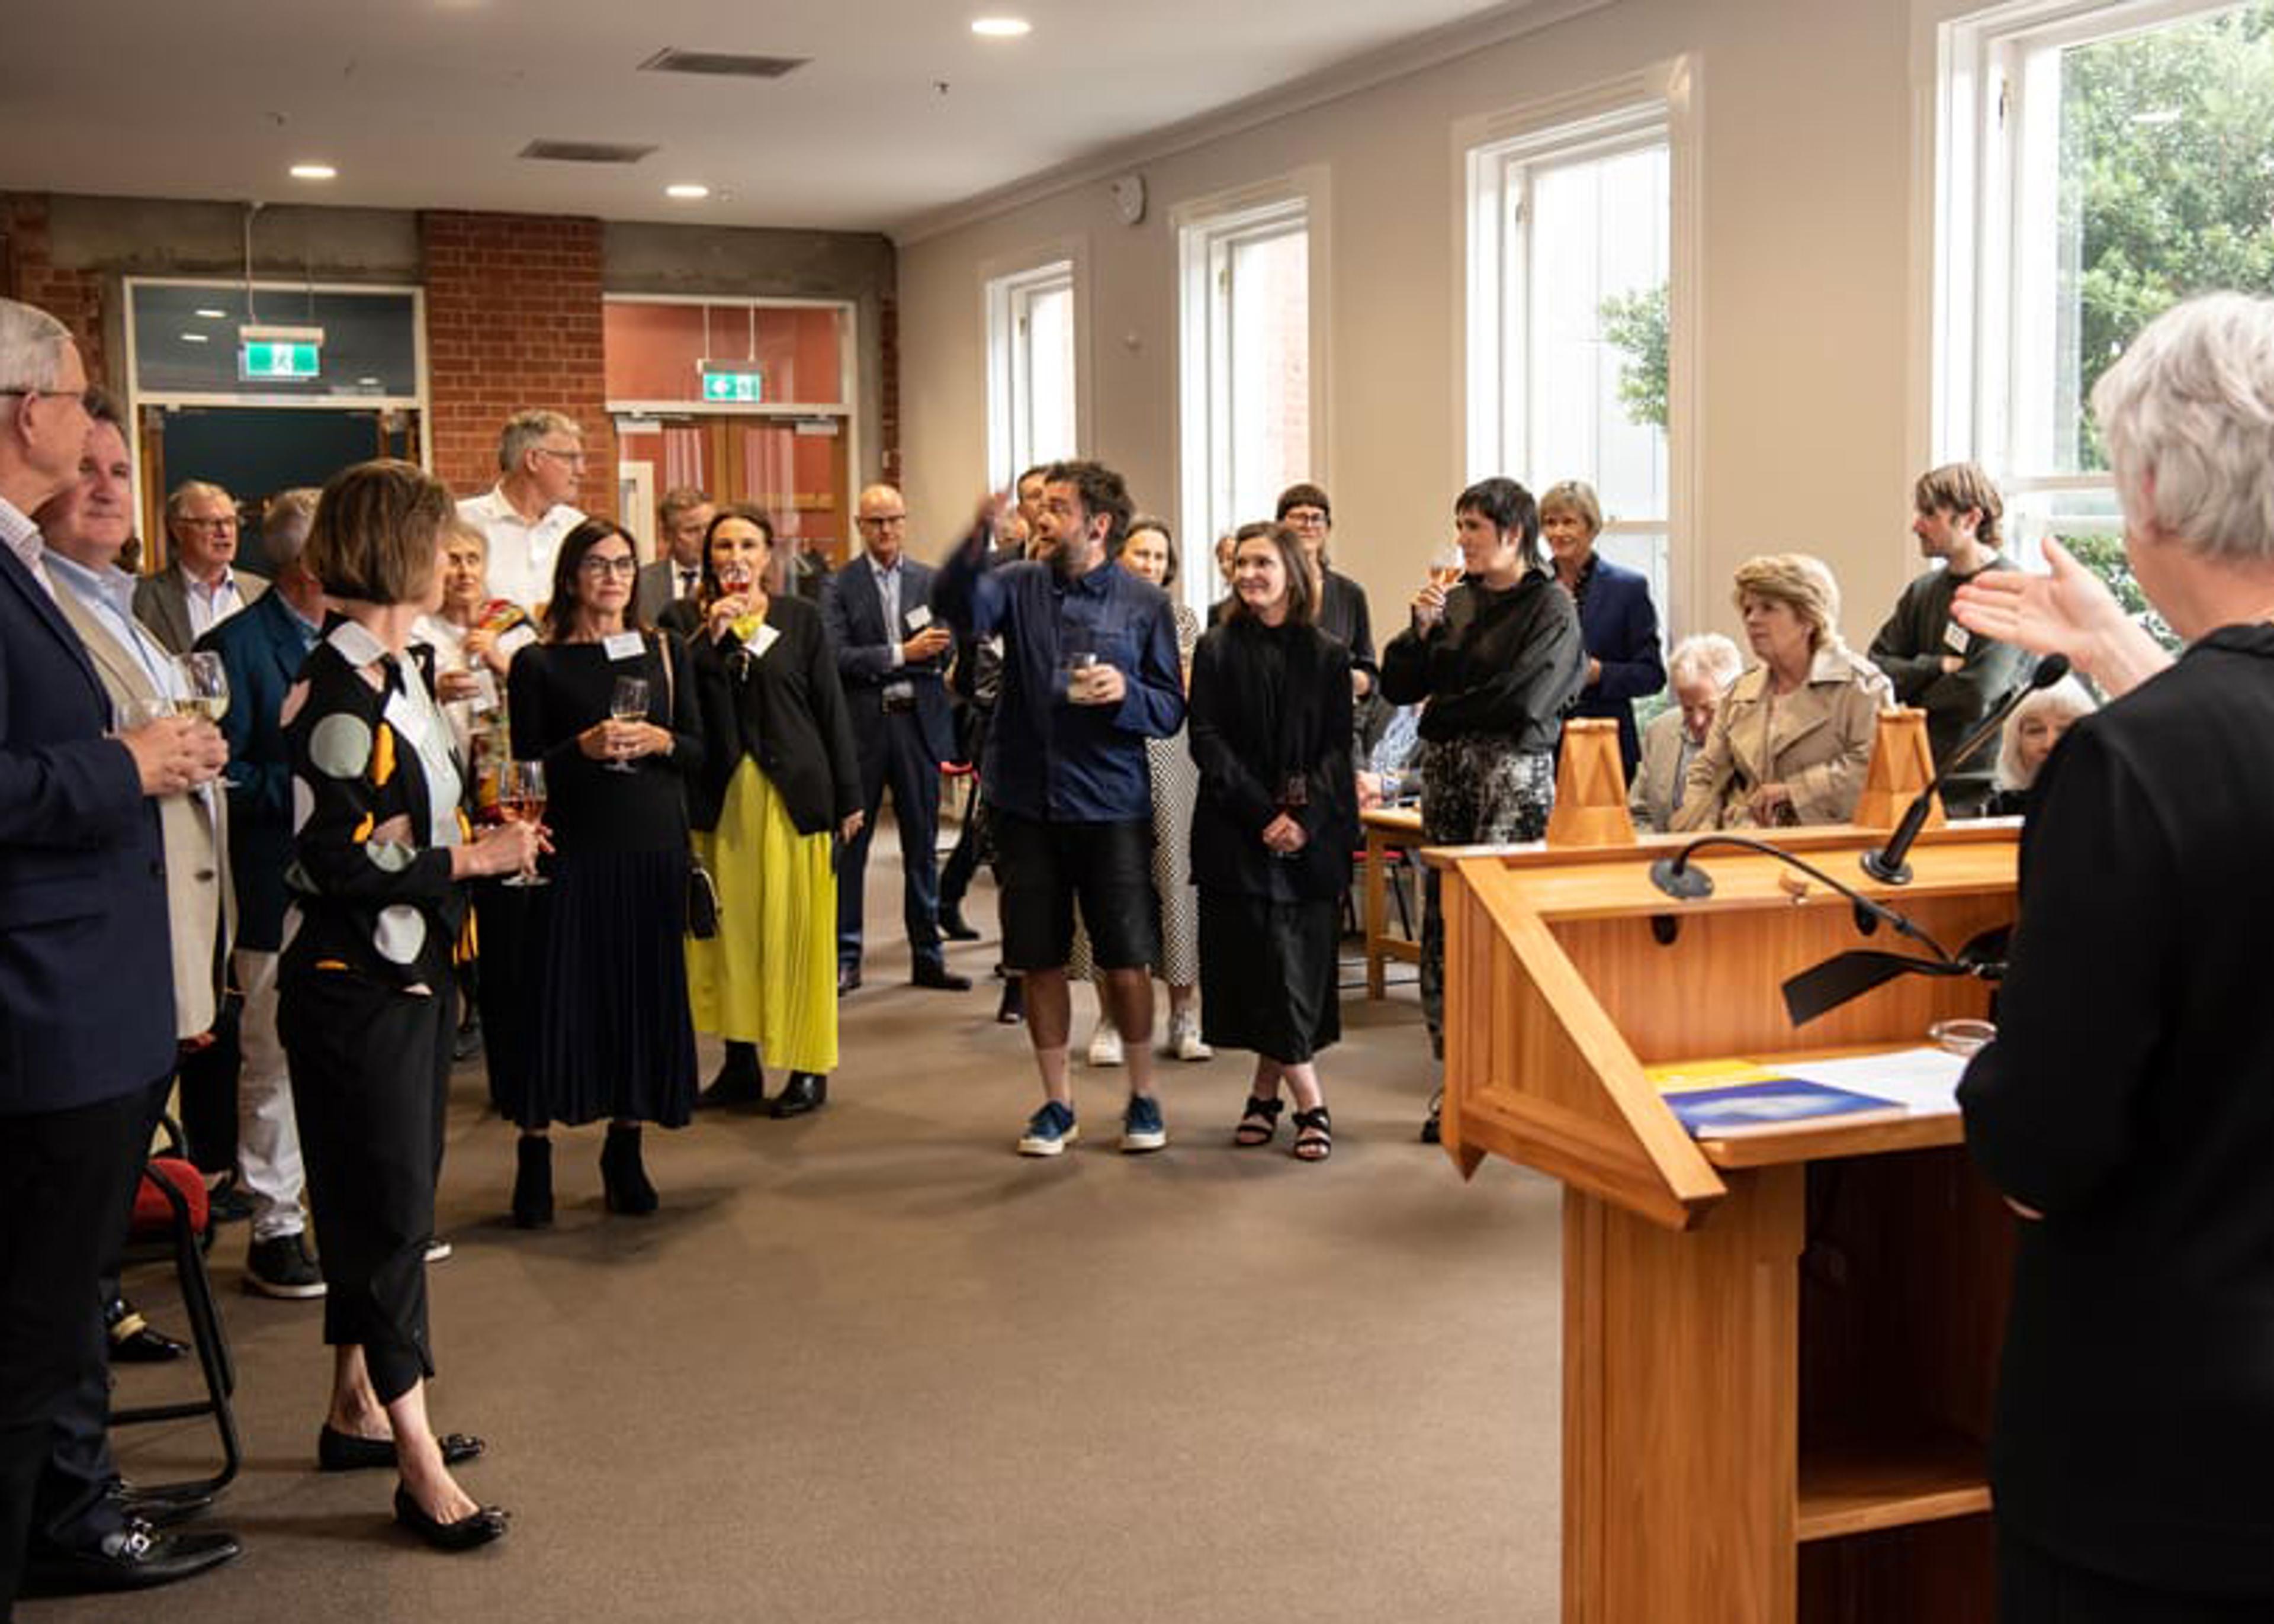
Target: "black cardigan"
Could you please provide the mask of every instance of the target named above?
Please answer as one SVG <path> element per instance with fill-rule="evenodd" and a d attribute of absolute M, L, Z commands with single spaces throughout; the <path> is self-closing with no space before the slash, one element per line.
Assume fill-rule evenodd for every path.
<path fill-rule="evenodd" d="M 691 645 L 706 745 L 704 772 L 694 789 L 691 821 L 697 829 L 715 829 L 728 785 L 744 756 L 753 757 L 780 795 L 793 823 L 802 835 L 831 831 L 861 807 L 861 790 L 851 720 L 820 611 L 809 599 L 777 594 L 770 598 L 764 620 L 779 635 L 763 656 L 752 656 L 730 635 L 722 643 L 697 634 Z"/>
<path fill-rule="evenodd" d="M 1439 742 L 1471 735 L 1510 738 L 1519 751 L 1552 749 L 1585 680 L 1586 658 L 1578 619 L 1570 598 L 1545 571 L 1528 570 L 1506 591 L 1492 591 L 1472 576 L 1449 590 L 1444 617 L 1425 631 L 1408 626 L 1383 650 L 1382 692 L 1395 705 L 1429 702 L 1419 726 L 1422 739 Z"/>
<path fill-rule="evenodd" d="M 2265 860 L 2274 800 L 2274 627 L 2228 627 L 2198 642 L 2172 668 L 2073 727 L 2044 767 L 2021 846 L 2020 914 L 1999 1000 L 1999 1037 L 1973 1060 L 1960 1091 L 1970 1152 L 1994 1184 L 2044 1217 L 2022 1223 L 1992 1448 L 1991 1476 L 2000 1522 L 2058 1558 L 2158 1589 L 2274 1599 L 2274 1023 L 2267 1011 L 2265 921 L 2274 915 L 2274 867 Z"/>
<path fill-rule="evenodd" d="M 1346 645 L 1311 627 L 1267 628 L 1243 613 L 1206 631 L 1195 649 L 1188 712 L 1190 748 L 1201 773 L 1192 838 L 1193 878 L 1201 887 L 1259 896 L 1284 895 L 1287 883 L 1306 898 L 1336 898 L 1347 887 L 1359 832 L 1351 744 L 1351 656 Z M 1307 780 L 1307 802 L 1299 817 L 1308 839 L 1292 858 L 1280 858 L 1261 844 L 1260 832 L 1279 813 L 1277 786 L 1299 771 Z"/>

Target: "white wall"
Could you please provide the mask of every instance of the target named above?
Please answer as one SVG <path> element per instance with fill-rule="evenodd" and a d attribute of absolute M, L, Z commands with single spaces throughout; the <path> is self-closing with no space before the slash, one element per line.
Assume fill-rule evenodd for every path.
<path fill-rule="evenodd" d="M 1912 192 L 1917 94 L 1909 0 L 1621 0 L 1404 77 L 1135 167 L 1151 191 L 1145 222 L 1122 226 L 1104 181 L 1087 181 L 983 220 L 903 243 L 900 266 L 905 486 L 922 534 L 944 543 L 985 477 L 983 276 L 1080 239 L 1088 298 L 1085 448 L 1126 473 L 1141 506 L 1173 515 L 1177 506 L 1176 245 L 1168 216 L 1178 203 L 1321 164 L 1330 177 L 1331 240 L 1312 245 L 1329 262 L 1329 400 L 1321 472 L 1336 502 L 1336 560 L 1370 590 L 1378 627 L 1394 626 L 1427 549 L 1446 534 L 1462 469 L 1457 123 L 1687 56 L 1698 94 L 1699 154 L 1698 506 L 1674 578 L 1695 583 L 1694 605 L 1675 631 L 1735 628 L 1726 585 L 1736 563 L 1757 553 L 1798 548 L 1826 556 L 1842 581 L 1849 640 L 1864 643 L 1915 564 L 1907 531 L 1911 458 L 1926 440 L 1912 359 L 1917 207 Z M 1508 470 L 1539 490 L 1569 470 Z"/>

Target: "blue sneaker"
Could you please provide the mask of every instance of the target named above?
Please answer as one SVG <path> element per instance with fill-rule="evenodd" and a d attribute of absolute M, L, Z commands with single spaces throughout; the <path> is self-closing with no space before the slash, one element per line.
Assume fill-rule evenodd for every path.
<path fill-rule="evenodd" d="M 1158 1101 L 1150 1096 L 1132 1094 L 1126 1110 L 1119 1148 L 1126 1154 L 1155 1151 L 1165 1147 L 1169 1139 Z"/>
<path fill-rule="evenodd" d="M 1050 1100 L 1033 1114 L 1016 1147 L 1020 1154 L 1030 1156 L 1055 1156 L 1079 1139 L 1080 1131 L 1071 1107 Z"/>

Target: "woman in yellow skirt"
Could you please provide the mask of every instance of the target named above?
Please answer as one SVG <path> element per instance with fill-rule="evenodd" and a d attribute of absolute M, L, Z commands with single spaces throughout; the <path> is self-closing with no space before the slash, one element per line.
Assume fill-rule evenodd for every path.
<path fill-rule="evenodd" d="M 689 942 L 689 992 L 696 1026 L 727 1040 L 727 1064 L 699 1104 L 757 1103 L 765 1098 L 760 1057 L 789 1071 L 771 1113 L 794 1116 L 822 1105 L 838 1056 L 833 838 L 849 838 L 862 823 L 855 741 L 821 615 L 809 601 L 766 590 L 774 538 L 772 523 L 756 508 L 733 504 L 721 508 L 706 532 L 704 573 L 691 643 L 706 745 L 704 781 L 695 798 L 696 848 L 717 884 L 719 926 L 714 938 Z"/>

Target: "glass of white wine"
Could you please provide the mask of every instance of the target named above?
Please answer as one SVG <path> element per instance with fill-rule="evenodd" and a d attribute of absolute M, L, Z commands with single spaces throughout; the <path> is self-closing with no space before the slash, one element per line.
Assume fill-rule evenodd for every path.
<path fill-rule="evenodd" d="M 615 681 L 610 709 L 611 719 L 619 722 L 635 722 L 648 719 L 650 690 L 647 679 L 636 677 L 620 677 Z M 621 772 L 636 771 L 629 762 L 619 759 L 607 763 L 607 770 Z"/>
<path fill-rule="evenodd" d="M 506 762 L 501 769 L 498 801 L 499 812 L 506 821 L 541 824 L 547 800 L 546 777 L 543 763 L 533 759 Z M 516 887 L 543 886 L 551 883 L 531 867 L 502 880 L 504 885 Z"/>
<path fill-rule="evenodd" d="M 209 651 L 193 651 L 176 658 L 175 664 L 180 679 L 172 705 L 177 715 L 198 718 L 217 724 L 227 712 L 230 696 L 226 671 L 220 653 Z"/>

